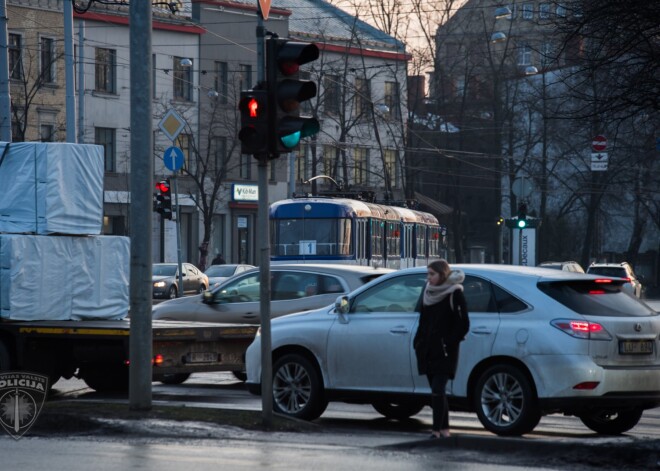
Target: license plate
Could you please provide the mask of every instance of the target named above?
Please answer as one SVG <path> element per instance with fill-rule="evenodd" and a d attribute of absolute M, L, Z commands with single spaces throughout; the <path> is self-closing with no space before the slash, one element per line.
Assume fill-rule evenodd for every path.
<path fill-rule="evenodd" d="M 653 354 L 653 340 L 621 340 L 619 343 L 619 350 L 620 354 Z"/>
<path fill-rule="evenodd" d="M 218 354 L 211 352 L 191 352 L 186 355 L 186 363 L 203 363 L 216 362 L 218 359 Z"/>

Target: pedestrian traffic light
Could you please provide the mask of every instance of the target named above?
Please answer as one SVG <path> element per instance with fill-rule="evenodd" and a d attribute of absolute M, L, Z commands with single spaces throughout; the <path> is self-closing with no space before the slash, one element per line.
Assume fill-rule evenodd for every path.
<path fill-rule="evenodd" d="M 155 211 L 159 213 L 163 219 L 172 219 L 172 209 L 171 188 L 169 179 L 165 179 L 160 181 L 156 183 L 156 188 L 158 192 L 155 199 Z"/>
<path fill-rule="evenodd" d="M 276 158 L 283 153 L 287 153 L 297 148 L 301 139 L 318 133 L 320 128 L 319 122 L 315 117 L 300 116 L 300 104 L 316 96 L 318 88 L 314 82 L 300 79 L 299 67 L 319 58 L 319 48 L 313 43 L 294 42 L 289 40 L 270 37 L 267 41 L 266 54 L 266 75 L 268 84 L 270 133 L 269 140 L 269 158 Z"/>
<path fill-rule="evenodd" d="M 526 228 L 528 224 L 527 217 L 527 205 L 524 203 L 520 203 L 518 209 L 518 214 L 517 227 L 521 229 L 522 229 Z"/>
<path fill-rule="evenodd" d="M 241 119 L 241 128 L 238 135 L 241 145 L 241 151 L 243 154 L 266 155 L 268 151 L 268 139 L 269 135 L 268 116 L 268 92 L 265 90 L 254 89 L 240 92 L 239 108 Z"/>

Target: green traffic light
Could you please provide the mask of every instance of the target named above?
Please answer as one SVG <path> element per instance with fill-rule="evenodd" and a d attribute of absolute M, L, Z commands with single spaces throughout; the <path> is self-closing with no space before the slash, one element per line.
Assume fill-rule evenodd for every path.
<path fill-rule="evenodd" d="M 296 132 L 286 135 L 280 137 L 280 140 L 283 146 L 289 149 L 296 147 L 300 141 L 301 137 L 301 131 L 296 131 Z"/>
<path fill-rule="evenodd" d="M 518 219 L 517 226 L 521 229 L 522 229 L 526 227 L 527 223 L 527 221 L 523 219 L 519 220 Z"/>

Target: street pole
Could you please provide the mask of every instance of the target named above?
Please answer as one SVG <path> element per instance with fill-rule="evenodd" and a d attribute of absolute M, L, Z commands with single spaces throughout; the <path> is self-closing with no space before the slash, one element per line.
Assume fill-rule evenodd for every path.
<path fill-rule="evenodd" d="M 74 58 L 73 35 L 73 9 L 72 0 L 64 0 L 63 4 L 64 24 L 65 72 L 66 111 L 66 142 L 72 143 L 76 143 L 76 113 L 74 87 Z"/>
<path fill-rule="evenodd" d="M 270 306 L 270 251 L 269 230 L 268 165 L 268 155 L 258 155 L 258 190 L 259 194 L 258 203 L 257 243 L 259 248 L 260 284 L 260 312 L 261 334 L 261 354 L 262 374 L 261 378 L 262 418 L 264 428 L 269 429 L 272 425 L 273 410 L 272 391 L 272 368 Z M 264 40 L 266 31 L 263 22 L 263 17 L 260 9 L 258 19 L 256 34 L 257 38 L 257 70 L 258 82 L 263 82 L 265 77 L 264 66 Z"/>
<path fill-rule="evenodd" d="M 181 226 L 180 219 L 181 215 L 180 210 L 178 194 L 178 180 L 176 176 L 176 172 L 173 172 L 173 176 L 172 179 L 174 183 L 173 187 L 174 191 L 174 202 L 176 209 L 176 221 L 175 221 L 177 233 L 177 254 L 178 276 L 178 284 L 179 288 L 177 291 L 177 297 L 182 297 L 184 289 L 183 280 L 182 260 L 181 241 Z M 164 220 L 161 221 L 164 225 Z"/>
<path fill-rule="evenodd" d="M 6 0 L 0 0 L 0 141 L 11 142 L 12 138 L 11 133 L 11 105 L 9 76 L 8 53 L 8 43 L 7 24 L 8 22 L 6 4 Z"/>
<path fill-rule="evenodd" d="M 152 216 L 151 212 L 153 183 L 152 132 L 152 86 L 151 82 L 152 62 L 151 58 L 152 44 L 152 19 L 151 2 L 136 1 L 130 3 L 130 107 L 130 143 L 131 147 L 130 160 L 130 213 L 131 247 L 130 285 L 129 392 L 129 406 L 131 410 L 151 410 L 152 404 L 152 260 Z"/>

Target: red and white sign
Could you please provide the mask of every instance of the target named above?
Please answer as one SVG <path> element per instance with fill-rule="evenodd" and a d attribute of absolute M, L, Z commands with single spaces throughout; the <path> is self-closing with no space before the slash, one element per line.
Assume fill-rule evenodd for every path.
<path fill-rule="evenodd" d="M 607 149 L 607 138 L 602 135 L 598 135 L 593 138 L 592 143 L 592 149 L 597 152 L 601 152 Z"/>
<path fill-rule="evenodd" d="M 271 0 L 258 0 L 259 7 L 263 20 L 267 20 L 269 16 L 269 13 L 271 5 Z"/>

